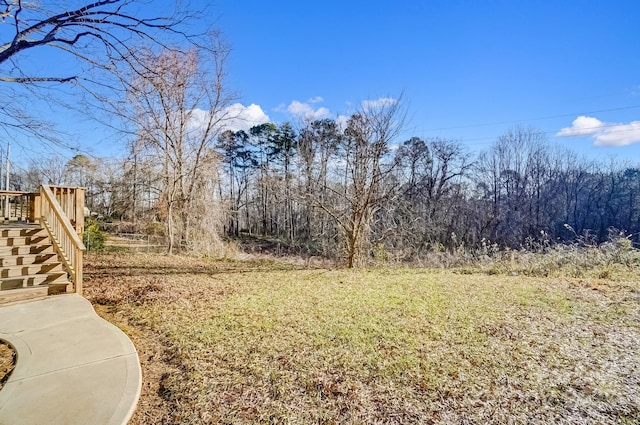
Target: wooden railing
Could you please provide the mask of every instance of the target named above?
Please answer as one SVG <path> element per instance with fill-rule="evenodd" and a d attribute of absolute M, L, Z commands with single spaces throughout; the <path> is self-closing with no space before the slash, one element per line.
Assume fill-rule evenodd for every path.
<path fill-rule="evenodd" d="M 55 249 L 67 270 L 74 285 L 74 291 L 82 295 L 83 253 L 85 247 L 82 241 L 82 235 L 84 231 L 84 189 L 66 187 L 42 185 L 39 195 L 33 198 L 34 208 L 34 218 L 38 221 L 47 229 Z"/>
<path fill-rule="evenodd" d="M 27 192 L 0 190 L 0 209 L 3 221 L 32 221 L 34 212 L 31 206 L 35 194 Z"/>

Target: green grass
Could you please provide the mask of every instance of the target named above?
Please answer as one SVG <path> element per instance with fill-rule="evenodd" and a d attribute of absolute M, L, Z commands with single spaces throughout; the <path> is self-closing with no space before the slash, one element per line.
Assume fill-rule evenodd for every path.
<path fill-rule="evenodd" d="M 182 257 L 106 254 L 88 257 L 86 294 L 104 314 L 128 332 L 141 353 L 147 390 L 132 423 L 374 423 L 541 423 L 637 423 L 640 419 L 640 350 L 640 287 L 638 283 L 456 274 L 452 272 L 417 269 L 332 270 L 304 268 L 276 261 L 203 261 Z M 165 346 L 160 352 L 147 349 L 153 339 Z M 163 403 L 146 402 L 145 397 L 159 397 Z"/>

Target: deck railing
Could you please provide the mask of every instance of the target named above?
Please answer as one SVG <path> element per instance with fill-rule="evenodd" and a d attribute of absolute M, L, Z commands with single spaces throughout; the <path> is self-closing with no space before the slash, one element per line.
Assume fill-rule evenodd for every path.
<path fill-rule="evenodd" d="M 0 190 L 0 210 L 2 213 L 2 221 L 31 221 L 34 217 L 29 213 L 33 213 L 30 208 L 34 194 L 28 192 L 16 191 Z"/>
<path fill-rule="evenodd" d="M 0 210 L 3 214 L 3 221 L 37 223 L 43 226 L 47 231 L 54 247 L 72 281 L 76 293 L 82 294 L 83 254 L 85 247 L 82 241 L 82 236 L 84 232 L 84 188 L 64 187 L 60 186 L 42 185 L 39 192 L 34 193 L 28 192 L 0 190 Z"/>

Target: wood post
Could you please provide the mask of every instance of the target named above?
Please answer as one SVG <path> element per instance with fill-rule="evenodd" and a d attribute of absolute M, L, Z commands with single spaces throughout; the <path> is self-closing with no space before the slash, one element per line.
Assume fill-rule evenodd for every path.
<path fill-rule="evenodd" d="M 84 218 L 85 196 L 85 188 L 76 188 L 75 191 L 75 228 L 81 240 L 82 240 L 84 232 Z"/>
<path fill-rule="evenodd" d="M 41 216 L 41 200 L 40 193 L 31 193 L 28 198 L 29 200 L 27 221 L 31 223 L 38 223 Z"/>
<path fill-rule="evenodd" d="M 76 248 L 77 251 L 76 256 L 76 264 L 74 265 L 75 269 L 75 291 L 77 294 L 82 296 L 83 292 L 83 250 Z"/>

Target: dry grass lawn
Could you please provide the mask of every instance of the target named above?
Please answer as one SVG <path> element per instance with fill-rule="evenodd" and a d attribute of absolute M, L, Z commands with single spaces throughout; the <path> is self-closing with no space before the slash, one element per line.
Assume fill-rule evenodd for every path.
<path fill-rule="evenodd" d="M 132 424 L 233 424 L 258 423 L 323 424 L 640 424 L 640 283 L 588 279 L 558 279 L 511 276 L 461 275 L 453 272 L 422 269 L 314 270 L 275 260 L 219 261 L 141 254 L 94 254 L 86 256 L 86 295 L 102 315 L 123 329 L 138 348 L 143 368 L 144 391 Z"/>

